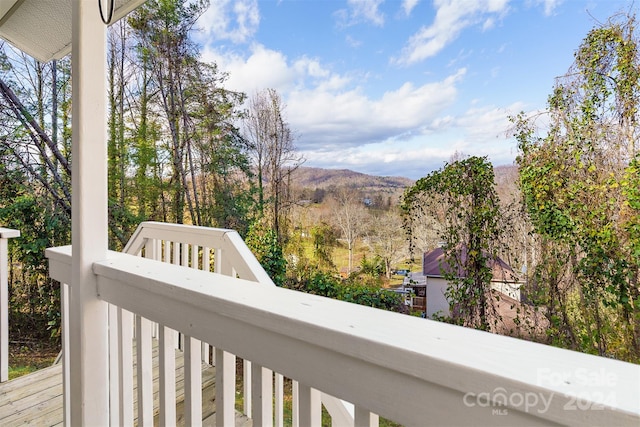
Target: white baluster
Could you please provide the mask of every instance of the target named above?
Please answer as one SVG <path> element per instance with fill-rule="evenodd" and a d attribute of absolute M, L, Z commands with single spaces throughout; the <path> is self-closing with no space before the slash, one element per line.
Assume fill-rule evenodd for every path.
<path fill-rule="evenodd" d="M 200 341 L 189 336 L 185 335 L 184 352 L 184 389 L 185 399 L 184 403 L 185 419 L 185 425 L 195 427 L 202 425 L 202 378 L 200 354 Z"/>
<path fill-rule="evenodd" d="M 253 362 L 252 367 L 252 378 L 253 382 L 252 391 L 252 416 L 254 425 L 268 427 L 273 425 L 273 408 L 272 404 L 273 386 L 273 376 L 272 371 Z"/>
<path fill-rule="evenodd" d="M 216 425 L 223 426 L 232 426 L 235 422 L 235 369 L 236 357 L 232 354 L 216 348 Z"/>

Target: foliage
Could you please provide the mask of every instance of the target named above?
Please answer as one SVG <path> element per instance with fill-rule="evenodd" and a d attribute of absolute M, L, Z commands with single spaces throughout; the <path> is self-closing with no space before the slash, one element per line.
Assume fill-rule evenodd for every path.
<path fill-rule="evenodd" d="M 545 306 L 550 321 L 552 342 L 587 352 L 627 359 L 640 359 L 640 291 L 638 287 L 639 260 L 637 256 L 639 247 L 638 162 L 636 147 L 638 112 L 640 97 L 640 61 L 637 50 L 638 45 L 634 16 L 620 16 L 590 31 L 575 54 L 575 61 L 569 73 L 558 80 L 549 101 L 549 131 L 541 137 L 536 134 L 534 119 L 520 115 L 514 118 L 520 153 L 517 160 L 520 170 L 520 184 L 524 203 L 535 231 L 540 237 L 541 245 L 546 248 L 534 270 L 534 277 L 540 289 L 535 301 Z"/>
<path fill-rule="evenodd" d="M 247 182 L 252 175 L 246 145 L 235 126 L 245 96 L 222 88 L 226 76 L 213 66 L 199 61 L 198 46 L 190 40 L 190 29 L 209 3 L 204 0 L 149 0 L 127 19 L 110 26 L 108 49 L 109 105 L 108 138 L 109 226 L 110 248 L 120 249 L 139 222 L 145 220 L 171 221 L 238 229 L 244 236 L 253 218 L 253 189 Z M 13 245 L 14 267 L 12 297 L 20 298 L 11 306 L 26 314 L 24 324 L 12 318 L 12 327 L 36 331 L 57 330 L 59 323 L 59 300 L 57 287 L 47 277 L 44 247 L 69 244 L 71 204 L 71 74 L 69 58 L 43 64 L 9 49 L 7 44 L 0 44 L 0 204 L 2 225 L 19 229 L 23 236 Z"/>
<path fill-rule="evenodd" d="M 59 285 L 48 277 L 47 265 L 43 251 L 48 247 L 63 245 L 70 241 L 68 217 L 62 211 L 54 209 L 42 199 L 29 194 L 16 194 L 13 198 L 0 201 L 0 223 L 9 228 L 21 230 L 21 237 L 10 241 L 10 260 L 21 260 L 21 269 L 10 275 L 10 292 L 11 328 L 13 336 L 20 336 L 41 339 L 52 339 L 55 343 L 59 338 Z"/>
<path fill-rule="evenodd" d="M 310 232 L 313 243 L 313 251 L 314 257 L 321 268 L 334 269 L 335 265 L 332 258 L 333 250 L 337 244 L 337 236 L 335 230 L 327 222 L 322 222 L 311 227 Z"/>
<path fill-rule="evenodd" d="M 246 244 L 252 251 L 262 266 L 277 286 L 283 286 L 286 276 L 286 269 L 287 263 L 284 257 L 281 245 L 278 241 L 276 232 L 263 221 L 257 221 L 250 226 L 246 239 Z"/>
<path fill-rule="evenodd" d="M 398 293 L 386 289 L 382 289 L 378 286 L 368 286 L 357 280 L 350 280 L 342 281 L 331 274 L 310 266 L 305 269 L 300 278 L 294 279 L 288 279 L 286 286 L 288 288 L 353 303 L 396 312 L 404 312 L 404 306 L 402 297 Z"/>
<path fill-rule="evenodd" d="M 139 214 L 151 213 L 154 219 L 199 225 L 237 228 L 243 235 L 251 219 L 252 188 L 244 183 L 252 176 L 246 145 L 234 123 L 240 116 L 239 107 L 244 100 L 244 94 L 228 91 L 222 87 L 227 75 L 220 73 L 215 65 L 206 64 L 200 61 L 198 47 L 190 38 L 190 33 L 197 20 L 209 5 L 209 0 L 149 0 L 128 18 L 138 56 L 129 66 L 139 71 L 143 78 L 132 79 L 131 92 L 137 93 L 141 101 L 128 104 L 127 109 L 139 110 L 138 123 L 134 124 L 138 131 L 133 137 L 138 163 L 128 166 L 136 171 L 135 178 L 147 192 L 139 202 Z M 146 178 L 151 171 L 154 178 L 150 184 Z"/>
<path fill-rule="evenodd" d="M 492 300 L 488 295 L 492 274 L 490 263 L 497 256 L 501 230 L 499 226 L 501 213 L 499 202 L 495 189 L 493 167 L 486 158 L 470 157 L 447 164 L 442 169 L 432 173 L 417 181 L 415 185 L 405 192 L 402 207 L 411 245 L 413 224 L 431 218 L 436 218 L 442 225 L 440 236 L 444 243 L 445 263 L 451 268 L 442 268 L 443 275 L 450 285 L 447 290 L 447 298 L 452 306 L 457 308 L 451 312 L 463 324 L 483 329 L 489 329 L 491 320 Z"/>
<path fill-rule="evenodd" d="M 375 256 L 370 259 L 366 258 L 366 253 L 361 260 L 360 265 L 360 273 L 366 275 L 370 276 L 374 278 L 378 278 L 385 273 L 385 267 L 383 259 L 379 256 Z"/>
<path fill-rule="evenodd" d="M 47 247 L 63 245 L 70 243 L 70 170 L 66 152 L 65 119 L 62 120 L 61 139 L 51 137 L 46 133 L 45 108 L 52 95 L 45 93 L 47 73 L 53 94 L 65 87 L 64 77 L 67 64 L 63 61 L 44 65 L 25 58 L 19 61 L 12 55 L 12 61 L 3 51 L 2 55 L 6 61 L 0 68 L 0 96 L 4 100 L 0 104 L 0 223 L 5 227 L 17 229 L 21 232 L 21 237 L 10 241 L 9 248 L 10 266 L 9 277 L 9 305 L 11 313 L 10 327 L 12 336 L 20 336 L 24 339 L 52 340 L 54 344 L 59 340 L 59 286 L 49 278 L 44 252 Z M 32 75 L 31 86 L 18 77 L 25 74 Z M 62 93 L 62 106 L 66 98 Z"/>

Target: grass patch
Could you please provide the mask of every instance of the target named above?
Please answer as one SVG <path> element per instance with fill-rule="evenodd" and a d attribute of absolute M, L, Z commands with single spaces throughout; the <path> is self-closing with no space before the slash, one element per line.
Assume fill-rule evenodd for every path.
<path fill-rule="evenodd" d="M 36 371 L 50 366 L 53 364 L 59 352 L 57 347 L 44 344 L 34 343 L 11 343 L 9 351 L 9 378 L 10 380 Z"/>

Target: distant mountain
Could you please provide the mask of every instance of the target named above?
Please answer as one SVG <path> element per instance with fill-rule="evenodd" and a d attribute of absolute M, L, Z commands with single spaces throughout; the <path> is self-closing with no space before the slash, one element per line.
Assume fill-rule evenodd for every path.
<path fill-rule="evenodd" d="M 326 169 L 310 167 L 301 167 L 292 173 L 292 185 L 298 191 L 305 190 L 300 195 L 304 198 L 310 198 L 308 191 L 331 191 L 345 187 L 355 189 L 365 197 L 372 197 L 376 195 L 393 196 L 393 199 L 398 200 L 406 188 L 412 186 L 416 181 L 403 177 L 375 176 L 344 169 Z M 499 197 L 505 202 L 509 202 L 520 198 L 517 185 L 518 179 L 518 169 L 516 165 L 502 165 L 494 168 L 496 187 Z"/>
<path fill-rule="evenodd" d="M 293 183 L 297 188 L 324 189 L 346 187 L 355 188 L 364 191 L 382 191 L 391 192 L 402 191 L 407 187 L 413 185 L 415 181 L 402 177 L 385 177 L 369 175 L 345 169 L 326 169 L 310 167 L 299 167 L 293 174 Z"/>

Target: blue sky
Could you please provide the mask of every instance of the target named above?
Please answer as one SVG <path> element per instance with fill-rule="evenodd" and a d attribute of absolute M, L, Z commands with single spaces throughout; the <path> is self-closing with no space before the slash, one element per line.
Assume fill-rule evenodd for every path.
<path fill-rule="evenodd" d="M 285 115 L 296 136 L 295 146 L 305 157 L 307 166 L 350 169 L 369 174 L 419 178 L 442 166 L 456 151 L 468 155 L 486 155 L 495 165 L 512 164 L 517 154 L 516 144 L 508 134 L 509 124 L 507 117 L 522 111 L 532 113 L 543 109 L 556 77 L 564 74 L 572 63 L 573 54 L 589 30 L 616 13 L 630 10 L 631 1 L 527 0 L 213 0 L 210 9 L 199 19 L 196 40 L 203 46 L 203 60 L 215 62 L 221 70 L 230 73 L 225 87 L 251 94 L 265 88 L 277 88 L 286 105 Z"/>

